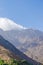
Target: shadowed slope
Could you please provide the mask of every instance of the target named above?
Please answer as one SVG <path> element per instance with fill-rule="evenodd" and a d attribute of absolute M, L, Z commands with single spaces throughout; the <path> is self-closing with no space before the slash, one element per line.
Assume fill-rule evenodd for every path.
<path fill-rule="evenodd" d="M 3 46 L 14 54 L 21 58 L 22 59 L 24 59 L 28 61 L 28 62 L 33 64 L 34 65 L 40 65 L 40 63 L 35 61 L 36 60 L 32 60 L 32 59 L 28 57 L 20 51 L 14 46 L 6 40 L 1 36 L 0 37 L 0 45 L 2 45 Z"/>

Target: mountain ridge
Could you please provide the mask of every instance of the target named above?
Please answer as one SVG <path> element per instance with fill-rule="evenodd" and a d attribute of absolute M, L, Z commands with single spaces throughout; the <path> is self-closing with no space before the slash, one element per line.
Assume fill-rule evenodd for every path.
<path fill-rule="evenodd" d="M 15 47 L 28 56 L 29 57 L 34 59 L 32 60 L 35 60 L 39 62 L 43 63 L 43 32 L 39 31 L 40 30 L 28 29 L 22 29 L 22 31 L 20 27 L 20 30 L 16 29 L 17 30 L 13 29 L 5 31 L 1 28 L 0 31 L 0 35 L 5 39 L 10 42 L 13 46 L 14 47 Z M 6 28 L 6 25 L 5 26 Z"/>

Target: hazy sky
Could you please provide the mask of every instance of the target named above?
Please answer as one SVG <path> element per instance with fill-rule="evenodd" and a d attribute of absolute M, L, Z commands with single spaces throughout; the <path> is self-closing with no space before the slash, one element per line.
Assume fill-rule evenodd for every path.
<path fill-rule="evenodd" d="M 31 28 L 43 30 L 43 0 L 0 0 L 0 17 L 5 17 L 9 18 L 13 20 L 18 24 L 22 25 L 26 27 Z"/>

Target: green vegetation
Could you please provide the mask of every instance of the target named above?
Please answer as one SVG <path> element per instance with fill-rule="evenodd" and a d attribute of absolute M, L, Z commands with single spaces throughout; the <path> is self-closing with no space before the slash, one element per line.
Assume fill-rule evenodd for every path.
<path fill-rule="evenodd" d="M 14 59 L 11 59 L 10 63 L 5 62 L 4 60 L 0 59 L 0 65 L 33 65 L 31 64 L 30 64 L 26 61 L 24 60 L 18 61 Z"/>

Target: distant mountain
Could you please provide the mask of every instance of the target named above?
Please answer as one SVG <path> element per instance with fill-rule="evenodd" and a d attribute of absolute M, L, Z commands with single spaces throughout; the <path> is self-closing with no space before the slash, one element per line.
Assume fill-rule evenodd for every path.
<path fill-rule="evenodd" d="M 11 43 L 12 43 L 12 45 L 19 49 L 21 51 L 29 57 L 39 62 L 43 63 L 43 32 L 38 30 L 30 29 L 28 29 L 15 23 L 10 20 L 5 18 L 1 18 L 0 21 L 1 22 L 0 25 L 0 35 L 4 38 Z M 10 22 L 9 23 L 9 21 L 10 21 Z"/>

